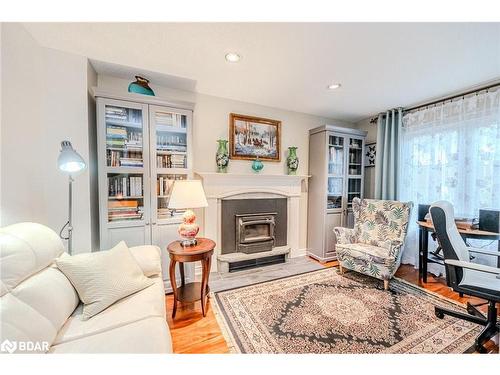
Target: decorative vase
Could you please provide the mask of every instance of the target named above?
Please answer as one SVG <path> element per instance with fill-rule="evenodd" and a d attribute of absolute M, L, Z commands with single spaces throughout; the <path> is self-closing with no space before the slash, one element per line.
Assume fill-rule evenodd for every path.
<path fill-rule="evenodd" d="M 178 232 L 182 239 L 180 243 L 184 246 L 191 246 L 196 245 L 196 236 L 199 231 L 199 227 L 196 221 L 196 216 L 192 210 L 186 210 L 183 216 L 183 221 L 178 228 Z"/>
<path fill-rule="evenodd" d="M 259 172 L 263 169 L 264 165 L 261 160 L 260 160 L 258 156 L 252 163 L 252 166 L 251 166 L 254 172 L 258 173 Z"/>
<path fill-rule="evenodd" d="M 216 158 L 217 172 L 220 173 L 227 173 L 227 169 L 229 162 L 229 156 L 227 148 L 227 145 L 228 141 L 226 140 L 219 139 L 218 141 L 217 139 L 218 145 L 218 149 L 216 153 Z"/>
<path fill-rule="evenodd" d="M 128 92 L 141 94 L 146 95 L 155 96 L 154 92 L 153 91 L 149 86 L 149 80 L 143 77 L 139 76 L 135 76 L 136 80 L 136 81 L 129 84 L 128 88 Z"/>
<path fill-rule="evenodd" d="M 288 175 L 296 175 L 297 170 L 299 165 L 299 160 L 296 153 L 297 147 L 288 147 L 288 156 L 286 160 L 286 162 L 288 170 Z"/>

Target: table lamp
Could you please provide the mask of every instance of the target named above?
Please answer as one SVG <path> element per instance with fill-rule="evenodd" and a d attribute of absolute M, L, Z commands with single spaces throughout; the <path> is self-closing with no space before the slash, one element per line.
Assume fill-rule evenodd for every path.
<path fill-rule="evenodd" d="M 178 180 L 174 182 L 168 205 L 168 209 L 187 209 L 183 215 L 183 222 L 179 225 L 178 232 L 181 238 L 180 243 L 181 241 L 182 246 L 192 246 L 196 245 L 196 236 L 199 231 L 199 227 L 196 221 L 196 214 L 190 209 L 197 208 L 207 207 L 208 205 L 202 185 L 200 180 Z"/>
<path fill-rule="evenodd" d="M 86 168 L 86 164 L 82 157 L 75 151 L 69 141 L 62 141 L 60 153 L 58 159 L 58 168 L 69 175 L 69 214 L 68 220 L 62 228 L 60 232 L 60 237 L 63 239 L 68 240 L 68 253 L 72 254 L 72 233 L 73 229 L 72 224 L 72 191 L 73 175 L 84 170 Z M 62 234 L 67 226 L 68 234 L 66 238 Z"/>

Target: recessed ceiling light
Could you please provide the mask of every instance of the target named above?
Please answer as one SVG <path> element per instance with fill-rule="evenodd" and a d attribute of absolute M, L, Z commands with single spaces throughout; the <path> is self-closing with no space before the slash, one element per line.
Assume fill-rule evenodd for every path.
<path fill-rule="evenodd" d="M 232 53 L 227 53 L 225 56 L 226 61 L 233 63 L 238 62 L 241 58 L 241 56 L 239 54 L 231 52 Z"/>
<path fill-rule="evenodd" d="M 326 87 L 330 90 L 333 90 L 341 87 L 341 84 L 339 83 L 333 83 L 335 84 L 331 84 Z"/>

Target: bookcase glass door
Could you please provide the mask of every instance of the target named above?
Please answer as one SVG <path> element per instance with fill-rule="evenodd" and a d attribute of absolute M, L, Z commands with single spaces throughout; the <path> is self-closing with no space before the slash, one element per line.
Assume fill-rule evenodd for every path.
<path fill-rule="evenodd" d="M 348 207 L 350 208 L 352 204 L 352 200 L 356 197 L 360 198 L 362 194 L 362 173 L 363 143 L 362 139 L 354 138 L 349 138 L 349 143 L 348 150 L 349 148 L 348 159 L 348 169 L 347 192 L 347 199 Z"/>
<path fill-rule="evenodd" d="M 142 173 L 108 173 L 108 222 L 118 222 L 140 220 L 144 220 L 144 182 Z"/>
<path fill-rule="evenodd" d="M 327 209 L 342 209 L 342 199 L 344 191 L 344 169 L 345 147 L 345 138 L 340 136 L 330 135 L 328 138 L 328 163 Z"/>
<path fill-rule="evenodd" d="M 151 143 L 155 145 L 156 157 L 156 169 L 184 169 L 188 168 L 188 154 L 187 150 L 188 136 L 188 119 L 187 115 L 167 108 L 159 107 L 152 107 L 150 112 L 152 128 L 154 135 Z"/>
<path fill-rule="evenodd" d="M 143 119 L 143 110 L 135 108 L 129 108 L 117 105 L 105 104 L 105 111 L 106 135 L 106 166 L 111 167 L 141 168 L 144 166 L 143 145 L 144 124 Z"/>

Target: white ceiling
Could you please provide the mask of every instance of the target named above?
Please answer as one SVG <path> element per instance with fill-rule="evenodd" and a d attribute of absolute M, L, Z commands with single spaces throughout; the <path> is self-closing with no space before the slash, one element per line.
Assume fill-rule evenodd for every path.
<path fill-rule="evenodd" d="M 24 23 L 26 27 L 42 45 L 75 53 L 97 60 L 167 74 L 176 82 L 201 93 L 349 121 L 356 121 L 392 107 L 406 106 L 500 78 L 500 23 L 266 23 Z M 243 57 L 238 64 L 227 63 L 223 56 L 229 51 L 236 51 Z M 325 86 L 336 81 L 342 83 L 342 89 L 328 91 Z"/>

